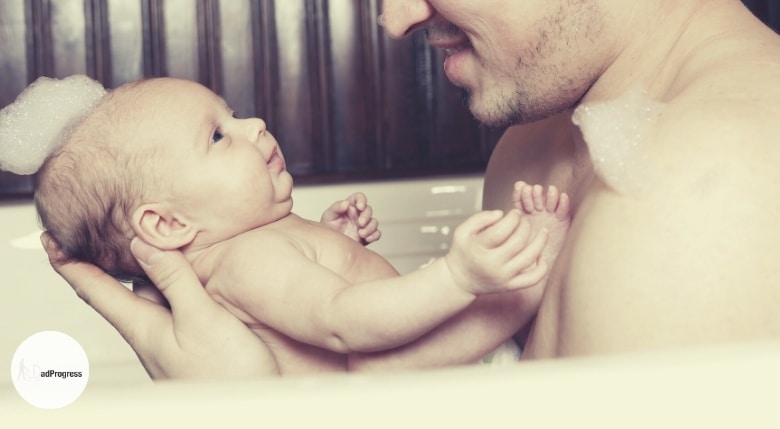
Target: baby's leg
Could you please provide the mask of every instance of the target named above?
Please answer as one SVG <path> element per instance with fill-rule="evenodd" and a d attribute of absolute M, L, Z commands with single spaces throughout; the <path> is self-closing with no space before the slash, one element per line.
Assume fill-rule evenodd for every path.
<path fill-rule="evenodd" d="M 565 193 L 561 193 L 555 186 L 550 186 L 545 194 L 542 185 L 529 185 L 519 180 L 515 185 L 513 196 L 514 207 L 522 212 L 530 222 L 533 231 L 539 231 L 543 228 L 547 229 L 549 233 L 548 241 L 540 257 L 551 267 L 560 251 L 571 221 L 569 196 Z"/>

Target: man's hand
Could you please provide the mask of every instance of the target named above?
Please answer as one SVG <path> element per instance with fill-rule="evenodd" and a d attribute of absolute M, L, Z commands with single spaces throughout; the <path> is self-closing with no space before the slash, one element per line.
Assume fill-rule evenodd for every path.
<path fill-rule="evenodd" d="M 111 323 L 134 350 L 152 379 L 179 378 L 183 379 L 202 378 L 222 379 L 256 377 L 278 374 L 278 368 L 270 351 L 248 327 L 210 298 L 184 256 L 179 251 L 162 251 L 152 247 L 136 238 L 131 242 L 131 250 L 151 280 L 169 303 L 171 308 L 135 294 L 94 265 L 67 259 L 51 236 L 44 231 L 41 239 L 52 266 L 73 288 L 77 295 Z"/>

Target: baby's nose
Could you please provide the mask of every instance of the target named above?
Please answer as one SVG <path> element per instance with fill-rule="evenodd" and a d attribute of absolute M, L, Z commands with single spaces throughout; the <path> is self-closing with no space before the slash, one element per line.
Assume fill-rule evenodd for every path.
<path fill-rule="evenodd" d="M 244 120 L 247 128 L 247 136 L 251 142 L 255 142 L 265 133 L 266 129 L 266 123 L 262 119 L 258 118 L 249 118 Z"/>

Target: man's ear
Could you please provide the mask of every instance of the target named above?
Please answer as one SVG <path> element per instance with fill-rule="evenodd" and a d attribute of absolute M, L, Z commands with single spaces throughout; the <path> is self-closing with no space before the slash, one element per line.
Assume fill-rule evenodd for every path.
<path fill-rule="evenodd" d="M 192 242 L 197 234 L 197 231 L 191 223 L 165 205 L 159 203 L 143 204 L 132 214 L 132 226 L 137 236 L 147 243 L 162 250 L 172 250 L 180 248 Z"/>

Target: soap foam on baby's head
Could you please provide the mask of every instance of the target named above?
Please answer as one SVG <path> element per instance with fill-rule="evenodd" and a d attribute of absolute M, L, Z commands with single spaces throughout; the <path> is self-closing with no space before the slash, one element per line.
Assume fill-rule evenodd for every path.
<path fill-rule="evenodd" d="M 660 172 L 647 155 L 647 146 L 650 135 L 665 106 L 664 104 L 650 99 L 642 89 L 635 87 L 616 99 L 601 103 L 583 104 L 576 109 L 572 118 L 573 122 L 580 127 L 589 151 L 594 168 L 598 176 L 605 184 L 618 193 L 636 195 L 646 191 L 657 182 Z"/>
<path fill-rule="evenodd" d="M 47 157 L 61 145 L 71 128 L 93 108 L 107 92 L 102 85 L 86 76 L 76 75 L 61 80 L 44 77 L 39 78 L 24 90 L 14 102 L 0 111 L 0 170 L 24 175 L 36 173 Z"/>

